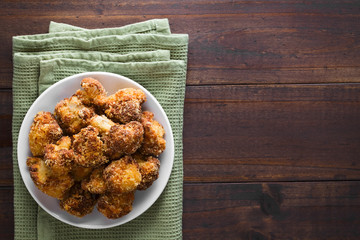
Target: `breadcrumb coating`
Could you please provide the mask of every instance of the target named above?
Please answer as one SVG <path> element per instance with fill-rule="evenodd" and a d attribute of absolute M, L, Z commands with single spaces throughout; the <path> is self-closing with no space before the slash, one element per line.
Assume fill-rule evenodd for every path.
<path fill-rule="evenodd" d="M 26 162 L 28 167 L 29 167 L 30 175 L 36 185 L 45 185 L 48 179 L 51 175 L 51 170 L 46 166 L 44 161 L 40 158 L 36 157 L 28 157 Z"/>
<path fill-rule="evenodd" d="M 63 99 L 56 105 L 54 113 L 61 127 L 66 133 L 71 135 L 78 133 L 80 130 L 88 125 L 88 121 L 95 113 L 93 109 L 85 106 L 79 99 L 76 95 L 71 96 L 73 97 Z"/>
<path fill-rule="evenodd" d="M 108 191 L 118 193 L 122 193 L 134 191 L 141 182 L 141 174 L 138 168 L 138 164 L 131 156 L 127 155 L 120 159 L 112 162 L 106 167 L 103 173 L 106 183 Z"/>
<path fill-rule="evenodd" d="M 82 217 L 92 212 L 93 209 L 97 201 L 97 196 L 89 192 L 82 189 L 80 185 L 81 184 L 76 184 L 71 189 L 69 193 L 65 198 L 60 201 L 60 207 L 69 213 L 73 215 L 78 217 Z"/>
<path fill-rule="evenodd" d="M 142 178 L 142 179 L 140 183 L 137 188 L 139 190 L 145 190 L 151 186 L 156 179 L 157 181 L 159 174 L 160 166 L 160 162 L 158 158 L 151 156 L 145 156 L 141 154 L 137 153 L 133 155 L 133 158 L 137 161 Z"/>
<path fill-rule="evenodd" d="M 72 169 L 71 173 L 75 181 L 81 181 L 90 175 L 94 168 L 90 167 L 83 167 L 76 164 L 74 164 L 72 168 Z"/>
<path fill-rule="evenodd" d="M 47 144 L 54 143 L 62 137 L 63 132 L 53 115 L 49 112 L 42 111 L 37 113 L 34 119 L 30 129 L 29 136 L 29 145 L 31 152 L 33 156 L 39 157 L 44 155 L 44 149 Z"/>
<path fill-rule="evenodd" d="M 121 123 L 127 123 L 131 121 L 139 121 L 141 117 L 141 104 L 146 101 L 146 96 L 144 92 L 139 89 L 129 88 L 121 89 L 114 94 L 109 96 L 106 100 L 105 105 L 105 110 L 104 108 L 105 113 L 109 118 Z"/>
<path fill-rule="evenodd" d="M 101 194 L 105 193 L 107 189 L 104 177 L 103 176 L 103 172 L 105 168 L 105 166 L 101 166 L 101 167 L 94 169 L 90 176 L 82 181 L 81 184 L 82 189 L 83 189 L 90 192 L 94 194 Z"/>
<path fill-rule="evenodd" d="M 46 145 L 45 149 L 45 153 L 44 157 L 45 163 L 52 171 L 55 175 L 59 175 L 66 174 L 70 172 L 73 164 L 74 154 L 72 149 L 70 149 L 71 147 L 71 138 L 67 136 L 63 136 L 56 144 L 50 144 Z"/>
<path fill-rule="evenodd" d="M 134 192 L 123 193 L 121 194 L 109 192 L 105 194 L 100 196 L 97 207 L 98 211 L 100 212 L 105 216 L 110 219 L 116 219 L 126 215 L 131 212 L 134 199 Z"/>
<path fill-rule="evenodd" d="M 27 160 L 27 166 L 29 167 L 30 175 L 34 183 L 38 188 L 40 190 L 46 194 L 52 197 L 59 199 L 63 198 L 74 183 L 74 179 L 69 174 L 65 174 L 58 176 L 53 175 L 51 169 L 46 166 L 44 161 L 40 158 L 34 157 L 29 157 Z"/>
<path fill-rule="evenodd" d="M 117 159 L 124 155 L 129 155 L 135 153 L 140 146 L 143 141 L 144 130 L 142 125 L 139 122 L 133 121 L 123 125 L 116 124 L 110 127 L 110 131 L 101 137 L 104 142 L 106 155 L 111 159 Z"/>
<path fill-rule="evenodd" d="M 101 135 L 102 135 L 110 131 L 110 128 L 115 124 L 112 120 L 108 119 L 105 115 L 96 115 L 92 117 L 89 122 L 90 125 L 98 129 Z"/>
<path fill-rule="evenodd" d="M 79 133 L 73 136 L 74 139 L 73 144 L 73 148 L 75 157 L 74 158 L 74 162 L 79 165 L 85 167 L 95 167 L 104 164 L 109 161 L 104 154 L 104 145 L 99 136 L 99 131 L 95 127 L 91 126 L 86 126 L 88 127 L 82 129 Z"/>
<path fill-rule="evenodd" d="M 123 123 L 127 123 L 131 121 L 139 121 L 141 116 L 141 104 L 146 101 L 146 96 L 144 92 L 140 89 L 128 88 L 121 89 L 114 94 L 107 97 L 105 89 L 99 81 L 93 78 L 84 78 L 81 83 L 83 90 L 78 90 L 76 94 L 82 102 L 86 105 L 93 105 L 102 110 L 106 115 L 108 117 L 116 122 Z"/>
<path fill-rule="evenodd" d="M 84 78 L 81 82 L 81 86 L 84 90 L 77 90 L 76 94 L 82 102 L 86 105 L 92 105 L 103 106 L 106 98 L 106 94 L 107 94 L 104 88 L 100 82 L 94 78 L 88 77 L 89 78 Z"/>
<path fill-rule="evenodd" d="M 143 136 L 144 132 L 143 127 L 139 122 L 133 121 L 123 125 L 118 124 L 109 119 L 103 115 L 96 115 L 91 118 L 89 122 L 91 126 L 93 126 L 98 129 L 102 136 L 101 138 L 105 145 L 105 151 L 107 156 L 111 159 L 117 159 L 126 154 L 130 155 L 136 151 L 140 147 L 143 140 Z"/>
<path fill-rule="evenodd" d="M 142 145 L 139 150 L 142 154 L 147 155 L 159 156 L 165 149 L 166 147 L 166 142 L 164 138 L 165 132 L 164 128 L 163 127 L 160 123 L 153 119 L 154 115 L 153 113 L 148 111 L 144 111 L 142 115 L 142 117 L 140 121 L 144 128 L 144 139 Z"/>

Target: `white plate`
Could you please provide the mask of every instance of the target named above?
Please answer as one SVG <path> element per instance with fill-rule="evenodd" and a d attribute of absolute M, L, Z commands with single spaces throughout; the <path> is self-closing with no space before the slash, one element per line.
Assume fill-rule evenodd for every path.
<path fill-rule="evenodd" d="M 137 83 L 123 76 L 115 74 L 103 72 L 89 72 L 71 76 L 64 79 L 53 85 L 43 92 L 32 105 L 28 111 L 23 121 L 19 134 L 17 152 L 19 169 L 23 180 L 29 192 L 39 205 L 48 213 L 59 220 L 77 227 L 93 229 L 99 229 L 108 228 L 121 225 L 132 220 L 140 215 L 144 212 L 158 199 L 165 187 L 170 176 L 173 164 L 174 156 L 174 142 L 171 127 L 168 119 L 164 111 L 154 96 L 149 93 L 146 89 Z M 80 81 L 86 77 L 93 77 L 101 82 L 110 95 L 122 88 L 131 87 L 141 89 L 146 94 L 147 100 L 143 105 L 143 109 L 153 112 L 156 120 L 162 124 L 165 130 L 166 149 L 159 157 L 161 164 L 159 177 L 150 188 L 144 191 L 136 191 L 133 206 L 133 210 L 127 215 L 117 219 L 113 220 L 108 219 L 94 208 L 92 213 L 81 218 L 76 217 L 69 214 L 60 208 L 58 200 L 43 193 L 36 187 L 31 178 L 26 163 L 27 157 L 31 155 L 28 136 L 30 127 L 37 112 L 44 111 L 54 112 L 55 105 L 61 100 L 72 95 L 76 90 L 80 88 Z"/>

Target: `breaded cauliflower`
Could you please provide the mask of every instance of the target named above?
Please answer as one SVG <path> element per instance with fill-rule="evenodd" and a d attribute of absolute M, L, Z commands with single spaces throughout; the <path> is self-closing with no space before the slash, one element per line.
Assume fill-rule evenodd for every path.
<path fill-rule="evenodd" d="M 138 153 L 137 153 L 133 155 L 133 158 L 137 161 L 142 178 L 142 179 L 140 183 L 137 188 L 139 190 L 145 190 L 151 186 L 155 180 L 157 180 L 159 175 L 160 163 L 159 159 L 152 156 L 145 156 Z"/>
<path fill-rule="evenodd" d="M 67 136 L 63 136 L 56 144 L 50 144 L 46 145 L 45 149 L 45 153 L 44 157 L 45 163 L 52 171 L 55 175 L 61 175 L 66 174 L 70 172 L 73 165 L 74 154 L 72 149 L 70 149 L 71 147 L 71 138 Z"/>
<path fill-rule="evenodd" d="M 104 112 L 109 118 L 122 123 L 127 123 L 131 121 L 139 121 L 141 117 L 142 110 L 140 105 L 146 101 L 146 97 L 143 91 L 139 89 L 129 88 L 119 89 L 115 94 L 111 95 L 106 99 Z"/>
<path fill-rule="evenodd" d="M 138 164 L 131 156 L 127 155 L 120 159 L 112 162 L 106 167 L 103 173 L 106 183 L 108 191 L 118 193 L 122 193 L 134 191 L 141 182 L 141 174 L 138 168 Z"/>
<path fill-rule="evenodd" d="M 46 166 L 44 161 L 40 158 L 34 157 L 29 157 L 27 160 L 27 166 L 29 167 L 30 175 L 32 179 L 35 184 L 41 191 L 50 196 L 59 199 L 63 198 L 74 183 L 74 179 L 68 174 L 64 174 L 59 176 L 54 176 L 51 170 Z"/>
<path fill-rule="evenodd" d="M 105 103 L 107 93 L 101 83 L 97 80 L 93 78 L 89 77 L 88 78 L 84 78 L 81 82 L 81 86 L 83 90 L 78 89 L 76 93 L 75 93 L 78 97 L 85 105 L 90 106 L 90 105 L 103 106 Z"/>
<path fill-rule="evenodd" d="M 102 115 L 96 115 L 92 117 L 89 122 L 90 125 L 98 129 L 101 135 L 103 135 L 109 132 L 112 126 L 117 125 L 113 121 L 107 118 L 106 116 Z"/>
<path fill-rule="evenodd" d="M 74 139 L 73 144 L 74 158 L 74 162 L 79 165 L 85 167 L 96 167 L 106 163 L 108 160 L 104 153 L 104 145 L 99 136 L 99 131 L 95 127 L 91 126 L 86 126 L 88 127 L 82 129 L 79 133 L 73 136 Z"/>
<path fill-rule="evenodd" d="M 96 115 L 90 119 L 89 124 L 94 127 L 98 129 L 102 136 L 101 138 L 105 145 L 105 151 L 107 156 L 111 159 L 117 159 L 124 155 L 129 155 L 134 153 L 140 146 L 143 140 L 143 135 L 144 131 L 142 126 L 139 122 L 133 121 L 126 124 L 121 125 L 114 122 L 103 115 Z"/>
<path fill-rule="evenodd" d="M 102 140 L 104 141 L 106 155 L 111 159 L 117 159 L 124 155 L 129 155 L 135 153 L 141 145 L 143 141 L 144 130 L 142 125 L 139 122 L 133 121 L 124 125 L 114 124 L 107 133 L 102 136 Z"/>
<path fill-rule="evenodd" d="M 29 134 L 29 145 L 32 155 L 36 157 L 44 156 L 44 149 L 47 144 L 54 143 L 62 137 L 63 132 L 59 125 L 52 114 L 49 112 L 42 111 L 37 113 L 33 121 Z"/>
<path fill-rule="evenodd" d="M 62 129 L 68 134 L 77 134 L 80 130 L 88 125 L 88 121 L 95 113 L 93 109 L 85 106 L 79 99 L 76 95 L 71 96 L 73 97 L 63 99 L 56 105 L 54 114 L 58 121 Z"/>
<path fill-rule="evenodd" d="M 153 113 L 148 111 L 144 111 L 141 118 L 141 122 L 144 128 L 144 139 L 142 145 L 139 150 L 142 154 L 147 155 L 159 156 L 165 149 L 166 147 L 166 142 L 164 138 L 165 132 L 164 128 L 163 127 L 160 123 L 153 119 L 154 115 Z"/>
<path fill-rule="evenodd" d="M 73 215 L 78 217 L 82 217 L 92 212 L 93 209 L 97 201 L 97 196 L 87 191 L 86 191 L 81 188 L 80 184 L 75 184 L 71 189 L 69 193 L 65 198 L 60 201 L 60 207 L 69 213 Z"/>
<path fill-rule="evenodd" d="M 121 89 L 114 94 L 107 97 L 105 90 L 102 85 L 98 80 L 91 78 L 84 78 L 81 83 L 83 90 L 77 90 L 76 95 L 86 104 L 92 104 L 99 107 L 106 115 L 108 117 L 116 122 L 125 123 L 132 121 L 138 121 L 141 116 L 141 104 L 146 101 L 146 96 L 144 92 L 140 89 L 128 88 Z"/>
<path fill-rule="evenodd" d="M 102 194 L 106 192 L 107 188 L 106 189 L 106 184 L 103 175 L 103 171 L 105 168 L 105 166 L 101 166 L 101 167 L 95 169 L 88 178 L 84 179 L 81 183 L 81 185 L 82 189 L 83 189 L 90 192 L 94 194 Z"/>
<path fill-rule="evenodd" d="M 120 194 L 116 193 L 107 193 L 103 195 L 101 195 L 98 201 L 97 209 L 100 212 L 108 218 L 111 219 L 116 219 L 121 217 L 131 212 L 134 199 L 134 192 L 129 192 Z"/>
<path fill-rule="evenodd" d="M 81 181 L 87 177 L 91 174 L 94 168 L 90 167 L 83 167 L 76 164 L 74 164 L 72 168 L 72 169 L 71 173 L 75 181 Z"/>

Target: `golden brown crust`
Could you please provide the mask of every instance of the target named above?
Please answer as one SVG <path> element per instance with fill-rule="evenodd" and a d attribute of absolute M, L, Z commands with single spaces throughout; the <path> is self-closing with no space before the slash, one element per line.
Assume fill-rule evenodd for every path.
<path fill-rule="evenodd" d="M 47 144 L 54 143 L 61 138 L 63 132 L 53 115 L 49 112 L 44 112 L 42 111 L 37 113 L 33 121 L 29 134 L 29 146 L 33 156 L 44 156 L 44 149 Z"/>
<path fill-rule="evenodd" d="M 108 102 L 107 107 L 105 111 L 105 114 L 110 118 L 117 122 L 124 123 L 126 123 L 132 121 L 139 121 L 139 120 L 141 116 L 141 107 L 139 101 L 133 100 L 128 100 L 130 101 L 122 102 L 115 102 L 117 101 L 112 102 Z"/>
<path fill-rule="evenodd" d="M 113 120 L 120 123 L 127 123 L 131 121 L 139 121 L 141 116 L 141 104 L 146 101 L 146 96 L 144 92 L 140 89 L 128 88 L 121 89 L 114 94 L 107 97 L 105 89 L 99 81 L 93 78 L 84 78 L 81 83 L 82 90 L 78 90 L 75 95 L 86 105 L 90 106 L 90 105 L 100 109 L 105 112 L 108 117 Z"/>
<path fill-rule="evenodd" d="M 145 190 L 151 186 L 155 180 L 157 180 L 159 175 L 160 165 L 160 161 L 156 157 L 150 156 L 145 156 L 137 153 L 133 155 L 133 158 L 137 161 L 142 178 L 141 182 L 136 189 L 141 190 Z"/>
<path fill-rule="evenodd" d="M 86 191 L 81 188 L 80 184 L 76 184 L 70 191 L 66 197 L 60 201 L 60 207 L 69 213 L 73 215 L 78 217 L 82 217 L 92 212 L 93 209 L 96 203 L 97 199 L 96 195 L 90 193 L 90 192 Z"/>
<path fill-rule="evenodd" d="M 68 134 L 75 134 L 79 132 L 83 128 L 87 126 L 90 119 L 95 113 L 93 109 L 85 106 L 79 99 L 76 95 L 71 96 L 73 97 L 63 99 L 56 105 L 54 113 L 62 129 Z"/>
<path fill-rule="evenodd" d="M 99 132 L 96 128 L 92 126 L 87 126 L 89 127 L 84 128 L 77 134 L 73 136 L 74 139 L 73 144 L 73 148 L 75 157 L 74 158 L 74 162 L 79 165 L 85 167 L 95 167 L 104 164 L 108 161 L 107 157 L 103 154 L 104 145 L 99 136 Z"/>
<path fill-rule="evenodd" d="M 115 124 L 112 120 L 108 119 L 105 115 L 95 115 L 90 119 L 89 124 L 94 127 L 97 128 L 102 135 L 110 131 L 110 128 Z"/>
<path fill-rule="evenodd" d="M 146 96 L 143 91 L 139 89 L 129 88 L 121 89 L 114 94 L 109 96 L 106 100 L 104 107 L 105 114 L 111 119 L 117 122 L 123 123 L 127 123 L 131 121 L 139 121 L 141 117 L 141 104 L 146 101 Z"/>
<path fill-rule="evenodd" d="M 144 130 L 142 125 L 139 122 L 133 121 L 123 125 L 116 124 L 111 127 L 109 132 L 105 134 L 102 138 L 104 142 L 106 155 L 111 159 L 117 159 L 124 155 L 124 154 L 129 155 L 135 153 L 137 149 L 141 146 L 143 139 Z"/>
<path fill-rule="evenodd" d="M 63 136 L 56 144 L 50 144 L 46 145 L 45 150 L 44 160 L 46 165 L 51 169 L 55 176 L 56 175 L 61 175 L 66 174 L 70 172 L 73 165 L 74 154 L 72 149 L 70 149 L 71 145 L 71 138 L 67 136 Z"/>
<path fill-rule="evenodd" d="M 107 193 L 103 195 L 100 196 L 97 207 L 98 211 L 102 213 L 105 216 L 110 219 L 116 219 L 121 217 L 131 212 L 134 199 L 134 192 L 130 192 L 121 194 L 111 193 Z"/>
<path fill-rule="evenodd" d="M 107 189 L 105 181 L 103 175 L 103 171 L 105 168 L 105 166 L 101 166 L 101 167 L 95 169 L 88 178 L 84 179 L 81 183 L 81 185 L 82 189 L 83 189 L 90 192 L 94 194 L 101 194 L 105 193 Z"/>
<path fill-rule="evenodd" d="M 84 78 L 81 82 L 81 87 L 84 89 L 80 90 L 80 89 L 75 93 L 82 102 L 84 104 L 88 106 L 93 106 L 97 108 L 101 108 L 104 104 L 106 100 L 106 92 L 104 88 L 101 83 L 97 80 L 93 78 L 89 77 L 90 78 Z"/>
<path fill-rule="evenodd" d="M 31 178 L 39 190 L 52 197 L 59 199 L 63 198 L 74 183 L 73 178 L 69 174 L 65 174 L 58 176 L 53 175 L 50 169 L 46 166 L 44 161 L 40 158 L 32 157 L 27 158 L 27 164 L 29 168 Z"/>
<path fill-rule="evenodd" d="M 81 181 L 90 175 L 94 168 L 88 167 L 88 168 L 80 166 L 76 164 L 74 164 L 72 168 L 72 169 L 71 173 L 75 181 Z"/>
<path fill-rule="evenodd" d="M 120 159 L 112 162 L 107 166 L 103 172 L 107 187 L 108 191 L 118 193 L 130 192 L 136 190 L 137 186 L 141 183 L 141 174 L 138 168 L 138 164 L 132 157 L 127 155 Z"/>
<path fill-rule="evenodd" d="M 144 111 L 142 115 L 141 122 L 144 128 L 144 139 L 142 145 L 139 150 L 142 154 L 147 155 L 159 156 L 165 149 L 166 147 L 166 142 L 164 138 L 165 132 L 165 131 L 163 127 L 160 123 L 153 119 L 154 115 L 154 114 L 148 111 Z"/>
<path fill-rule="evenodd" d="M 47 181 L 51 174 L 51 170 L 46 166 L 44 161 L 40 158 L 36 157 L 28 157 L 26 162 L 28 167 L 29 167 L 30 175 L 36 185 L 44 185 Z"/>

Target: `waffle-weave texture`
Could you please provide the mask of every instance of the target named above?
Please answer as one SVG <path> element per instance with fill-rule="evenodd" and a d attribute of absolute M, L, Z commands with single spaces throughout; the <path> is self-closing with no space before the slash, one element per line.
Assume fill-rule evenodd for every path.
<path fill-rule="evenodd" d="M 182 169 L 182 134 L 183 106 L 185 89 L 188 35 L 182 34 L 171 34 L 166 20 L 152 20 L 116 29 L 104 29 L 86 30 L 79 28 L 72 29 L 67 25 L 68 32 L 62 32 L 56 33 L 56 28 L 49 34 L 43 34 L 13 37 L 14 64 L 13 91 L 13 147 L 14 185 L 15 239 L 181 239 L 182 193 L 183 174 Z M 128 77 L 140 83 L 146 88 L 159 100 L 168 116 L 172 126 L 175 143 L 175 157 L 173 170 L 168 184 L 162 195 L 151 208 L 135 220 L 121 226 L 105 230 L 91 230 L 78 228 L 62 223 L 49 215 L 38 207 L 27 191 L 21 179 L 17 162 L 17 142 L 19 129 L 23 118 L 33 101 L 37 98 L 38 94 L 52 84 L 68 76 L 87 71 L 103 71 L 117 73 Z"/>

